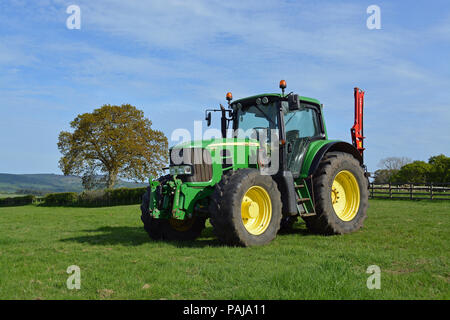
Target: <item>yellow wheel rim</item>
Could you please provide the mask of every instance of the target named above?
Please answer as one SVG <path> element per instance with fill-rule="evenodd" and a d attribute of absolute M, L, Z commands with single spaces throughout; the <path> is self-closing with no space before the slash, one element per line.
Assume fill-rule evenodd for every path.
<path fill-rule="evenodd" d="M 193 226 L 195 219 L 196 218 L 194 218 L 183 220 L 172 218 L 168 220 L 170 221 L 169 222 L 170 226 L 177 231 L 178 231 L 182 232 L 187 231 Z"/>
<path fill-rule="evenodd" d="M 243 224 L 247 231 L 251 234 L 255 235 L 259 235 L 263 233 L 268 227 L 270 223 L 272 216 L 272 208 L 270 196 L 264 188 L 259 186 L 253 186 L 247 190 L 243 197 L 241 204 L 241 216 Z"/>
<path fill-rule="evenodd" d="M 333 208 L 336 214 L 341 220 L 346 221 L 351 221 L 356 215 L 359 209 L 360 201 L 360 190 L 356 178 L 350 171 L 344 170 L 338 173 L 333 181 L 331 193 L 331 197 Z"/>

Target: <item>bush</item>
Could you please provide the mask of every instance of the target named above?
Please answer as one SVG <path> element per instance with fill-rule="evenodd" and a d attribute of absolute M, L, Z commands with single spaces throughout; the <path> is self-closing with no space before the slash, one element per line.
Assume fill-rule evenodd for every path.
<path fill-rule="evenodd" d="M 106 190 L 107 199 L 109 200 L 111 204 L 117 205 L 126 204 L 137 204 L 141 203 L 142 199 L 142 195 L 146 192 L 146 186 L 141 188 L 124 188 L 110 189 Z"/>
<path fill-rule="evenodd" d="M 107 205 L 108 201 L 105 190 L 86 190 L 79 194 L 77 204 L 81 206 L 98 206 Z"/>
<path fill-rule="evenodd" d="M 101 190 L 94 190 L 84 191 L 79 194 L 73 192 L 48 194 L 44 197 L 43 204 L 51 206 L 53 205 L 70 206 L 108 206 L 117 205 L 140 204 L 142 200 L 142 196 L 145 192 L 147 188 L 143 187 L 144 188 L 124 188 Z"/>
<path fill-rule="evenodd" d="M 51 205 L 49 206 L 56 205 L 62 206 L 73 205 L 77 203 L 78 197 L 77 193 L 73 192 L 66 192 L 64 193 L 53 193 L 47 194 L 44 198 L 44 204 L 47 205 Z"/>
<path fill-rule="evenodd" d="M 34 202 L 35 198 L 35 196 L 31 195 L 27 195 L 25 196 L 1 198 L 0 199 L 0 206 L 18 206 L 31 204 Z"/>

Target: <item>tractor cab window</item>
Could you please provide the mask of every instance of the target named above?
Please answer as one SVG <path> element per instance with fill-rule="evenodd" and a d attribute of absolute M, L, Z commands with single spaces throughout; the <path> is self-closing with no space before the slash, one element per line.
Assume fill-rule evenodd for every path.
<path fill-rule="evenodd" d="M 283 108 L 286 137 L 288 147 L 287 160 L 287 169 L 290 170 L 296 179 L 299 175 L 306 152 L 309 143 L 310 137 L 320 136 L 321 132 L 319 121 L 319 117 L 316 110 L 301 103 L 301 107 L 299 110 L 291 111 L 287 108 Z"/>
<path fill-rule="evenodd" d="M 315 109 L 307 107 L 302 104 L 302 109 L 294 111 L 289 111 L 284 114 L 285 130 L 287 137 L 297 138 L 301 138 L 312 137 L 317 136 L 321 134 L 318 115 Z"/>
<path fill-rule="evenodd" d="M 259 135 L 264 134 L 267 139 L 270 139 L 271 130 L 278 130 L 278 109 L 275 103 L 264 105 L 254 105 L 237 110 L 235 129 L 237 129 L 235 136 L 238 138 L 250 138 L 257 139 Z"/>

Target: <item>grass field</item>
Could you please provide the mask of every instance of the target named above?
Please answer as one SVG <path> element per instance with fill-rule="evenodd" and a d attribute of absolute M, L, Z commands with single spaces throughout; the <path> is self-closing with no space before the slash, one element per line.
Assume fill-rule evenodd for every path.
<path fill-rule="evenodd" d="M 181 243 L 151 242 L 141 226 L 139 205 L 99 208 L 54 208 L 32 206 L 0 208 L 0 299 L 420 299 L 450 299 L 450 273 L 449 266 L 450 244 L 450 203 L 421 201 L 371 200 L 365 227 L 358 232 L 349 235 L 325 237 L 309 234 L 301 222 L 297 223 L 292 233 L 278 235 L 275 241 L 264 247 L 238 248 L 221 246 L 213 235 L 209 224 L 200 238 L 195 242 Z M 70 264 L 81 267 L 81 290 L 70 290 L 66 288 L 67 268 Z M 369 290 L 366 286 L 367 275 L 366 270 L 369 265 L 378 265 L 381 269 L 381 290 Z"/>

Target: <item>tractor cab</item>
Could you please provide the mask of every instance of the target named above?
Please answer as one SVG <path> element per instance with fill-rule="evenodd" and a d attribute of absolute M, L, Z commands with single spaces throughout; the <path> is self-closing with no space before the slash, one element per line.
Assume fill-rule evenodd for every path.
<path fill-rule="evenodd" d="M 226 96 L 229 103 L 229 109 L 222 108 L 217 110 L 207 110 L 206 120 L 211 117 L 211 111 L 222 111 L 221 129 L 223 138 L 227 138 L 227 130 L 232 122 L 232 137 L 240 139 L 255 139 L 259 141 L 261 149 L 265 151 L 267 157 L 271 157 L 273 148 L 279 153 L 279 163 L 277 173 L 284 171 L 290 171 L 295 179 L 299 177 L 303 160 L 310 142 L 328 139 L 322 115 L 322 106 L 318 100 L 291 93 L 285 95 L 286 81 L 280 81 L 281 94 L 270 93 L 257 95 L 237 100 L 231 103 L 232 95 L 229 91 Z"/>

